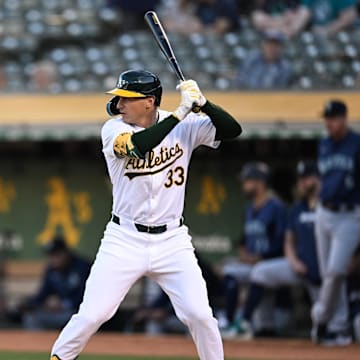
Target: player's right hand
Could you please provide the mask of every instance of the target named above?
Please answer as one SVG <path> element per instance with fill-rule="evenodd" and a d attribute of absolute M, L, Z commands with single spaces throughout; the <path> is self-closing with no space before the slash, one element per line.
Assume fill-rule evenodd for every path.
<path fill-rule="evenodd" d="M 298 259 L 294 259 L 291 263 L 292 269 L 293 267 L 294 272 L 301 276 L 305 276 L 307 272 L 307 268 L 305 264 L 301 261 Z"/>
<path fill-rule="evenodd" d="M 202 102 L 201 93 L 198 89 L 197 83 L 193 80 L 187 80 L 181 82 L 175 89 L 180 90 L 181 96 L 181 101 L 179 106 L 173 113 L 175 117 L 181 121 L 191 112 L 194 105 L 198 105 Z"/>

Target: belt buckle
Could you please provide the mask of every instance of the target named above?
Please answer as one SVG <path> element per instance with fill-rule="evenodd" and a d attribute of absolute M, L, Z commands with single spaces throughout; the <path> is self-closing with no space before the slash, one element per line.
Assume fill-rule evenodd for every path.
<path fill-rule="evenodd" d="M 148 226 L 146 227 L 146 231 L 149 235 L 151 232 L 152 227 L 150 226 Z"/>

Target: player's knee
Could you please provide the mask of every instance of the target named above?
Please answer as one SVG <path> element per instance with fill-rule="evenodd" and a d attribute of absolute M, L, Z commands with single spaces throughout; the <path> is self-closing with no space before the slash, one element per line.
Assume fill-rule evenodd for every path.
<path fill-rule="evenodd" d="M 75 315 L 74 316 L 74 320 L 77 321 L 81 322 L 81 323 L 85 328 L 90 329 L 95 329 L 100 326 L 102 322 L 100 319 L 100 317 L 94 316 L 91 314 L 85 315 L 81 315 L 77 314 Z"/>
<path fill-rule="evenodd" d="M 226 264 L 223 269 L 223 273 L 225 277 L 235 277 L 236 271 L 234 264 L 230 263 L 231 264 Z"/>
<path fill-rule="evenodd" d="M 190 325 L 193 323 L 198 324 L 206 324 L 213 321 L 214 319 L 211 309 L 207 307 L 203 308 L 197 308 L 191 309 L 179 319 L 185 324 Z"/>
<path fill-rule="evenodd" d="M 250 278 L 250 282 L 255 283 L 260 285 L 265 284 L 267 284 L 269 279 L 268 272 L 267 270 L 266 272 L 266 268 L 260 265 L 255 265 L 251 273 Z"/>
<path fill-rule="evenodd" d="M 100 312 L 95 312 L 91 314 L 78 314 L 74 315 L 75 320 L 79 320 L 82 324 L 85 324 L 85 328 L 92 329 L 96 331 L 102 324 L 111 318 L 111 314 L 104 313 Z"/>
<path fill-rule="evenodd" d="M 333 281 L 342 281 L 346 276 L 346 270 L 342 269 L 333 268 L 329 268 L 325 273 L 324 279 L 329 279 Z"/>

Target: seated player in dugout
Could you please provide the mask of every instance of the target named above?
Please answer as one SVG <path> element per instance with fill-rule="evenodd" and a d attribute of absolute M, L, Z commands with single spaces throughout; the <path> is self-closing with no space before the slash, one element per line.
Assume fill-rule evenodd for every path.
<path fill-rule="evenodd" d="M 239 285 L 248 285 L 250 281 L 252 271 L 256 265 L 267 259 L 278 257 L 283 255 L 283 247 L 286 223 L 286 209 L 282 201 L 275 196 L 270 187 L 270 174 L 269 167 L 264 163 L 256 162 L 246 164 L 243 168 L 239 177 L 242 182 L 243 192 L 248 201 L 245 209 L 244 220 L 244 228 L 239 251 L 239 259 L 224 266 L 224 271 L 226 314 L 228 325 L 223 330 L 223 338 L 230 338 L 242 335 L 242 330 L 239 326 L 239 321 L 236 317 L 239 293 Z M 260 316 L 260 329 L 270 329 L 273 322 L 269 319 L 265 319 L 265 316 Z M 262 314 L 269 313 L 263 309 Z"/>
<path fill-rule="evenodd" d="M 316 247 L 314 224 L 315 220 L 315 210 L 318 200 L 318 194 L 320 186 L 320 182 L 316 162 L 310 161 L 300 161 L 297 167 L 297 187 L 298 199 L 290 209 L 285 236 L 284 252 L 286 256 L 267 260 L 257 263 L 251 273 L 250 279 L 251 283 L 248 294 L 245 301 L 243 314 L 241 320 L 238 324 L 239 330 L 244 338 L 250 338 L 254 335 L 251 323 L 252 316 L 264 297 L 266 289 L 275 289 L 282 286 L 297 286 L 302 285 L 306 287 L 312 302 L 316 302 L 319 291 L 319 286 L 321 281 L 318 266 Z"/>
<path fill-rule="evenodd" d="M 81 302 L 85 286 L 85 282 L 89 274 L 90 268 L 90 262 L 76 254 L 67 246 L 64 238 L 57 236 L 43 247 L 47 258 L 47 264 L 39 290 L 36 294 L 23 303 L 21 307 L 23 314 L 23 326 L 27 329 L 31 330 L 50 329 L 61 329 L 77 310 Z"/>
<path fill-rule="evenodd" d="M 112 217 L 107 225 L 100 247 L 88 278 L 82 303 L 78 311 L 63 329 L 52 349 L 52 359 L 73 360 L 78 357 L 89 339 L 103 323 L 113 316 L 132 285 L 143 276 L 151 277 L 168 294 L 177 316 L 189 329 L 201 360 L 224 360 L 224 354 L 220 332 L 208 299 L 206 285 L 195 255 L 188 229 L 184 224 L 182 215 L 184 206 L 185 190 L 189 162 L 194 149 L 201 145 L 217 148 L 222 140 L 232 139 L 241 134 L 241 126 L 229 113 L 206 99 L 194 80 L 183 81 L 178 86 L 181 96 L 180 105 L 172 112 L 160 110 L 162 88 L 159 78 L 150 72 L 141 70 L 130 70 L 120 74 L 116 88 L 108 92 L 113 96 L 108 104 L 107 109 L 112 118 L 104 124 L 101 134 L 104 154 L 113 188 L 113 200 Z M 192 112 L 194 105 L 202 110 L 198 115 Z"/>

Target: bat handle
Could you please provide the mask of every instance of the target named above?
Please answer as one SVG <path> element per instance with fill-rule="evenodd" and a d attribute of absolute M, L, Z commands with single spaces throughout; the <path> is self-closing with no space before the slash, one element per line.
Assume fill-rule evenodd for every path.
<path fill-rule="evenodd" d="M 201 111 L 201 107 L 197 105 L 194 103 L 192 108 L 192 112 L 197 113 L 199 113 Z"/>

